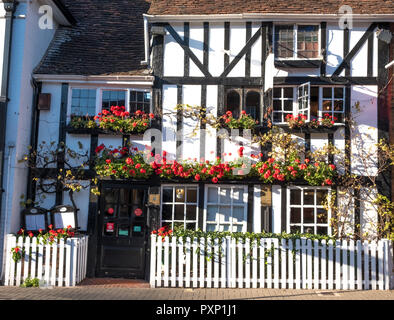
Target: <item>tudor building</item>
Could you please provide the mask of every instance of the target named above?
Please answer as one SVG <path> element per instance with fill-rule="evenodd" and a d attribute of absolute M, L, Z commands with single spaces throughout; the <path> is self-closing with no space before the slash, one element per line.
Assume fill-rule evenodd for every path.
<path fill-rule="evenodd" d="M 150 3 L 140 0 L 131 2 L 119 1 L 67 1 L 65 5 L 78 22 L 72 27 L 59 27 L 43 59 L 34 71 L 34 78 L 38 85 L 36 94 L 51 94 L 51 103 L 47 111 L 35 108 L 31 133 L 34 149 L 42 141 L 64 142 L 71 149 L 87 151 L 93 161 L 96 147 L 102 144 L 115 147 L 131 144 L 140 149 L 152 144 L 156 153 L 166 151 L 169 159 L 179 160 L 193 158 L 211 160 L 223 155 L 225 162 L 234 159 L 241 144 L 245 146 L 245 154 L 261 153 L 260 147 L 241 137 L 237 142 L 220 138 L 215 129 L 174 109 L 178 103 L 205 107 L 209 113 L 219 117 L 229 110 L 236 116 L 244 110 L 260 123 L 259 130 L 264 131 L 267 125 L 264 115 L 272 108 L 270 115 L 273 124 L 291 132 L 305 150 L 314 151 L 329 143 L 341 150 L 341 154 L 326 160 L 339 164 L 339 159 L 348 158 L 348 166 L 338 169 L 362 176 L 370 174 L 360 162 L 359 136 L 368 148 L 389 135 L 390 117 L 389 83 L 392 71 L 386 69 L 393 47 L 378 35 L 391 28 L 394 21 L 393 4 L 387 2 L 363 1 L 348 1 L 353 10 L 352 28 L 341 28 L 339 11 L 341 0 L 334 5 L 305 1 L 278 1 L 274 4 L 251 1 L 178 1 L 154 0 Z M 142 181 L 100 180 L 100 197 L 93 196 L 88 188 L 75 195 L 80 231 L 89 234 L 89 276 L 112 276 L 147 277 L 147 244 L 150 231 L 164 225 L 206 230 L 250 231 L 331 233 L 329 225 L 330 215 L 321 204 L 321 200 L 333 190 L 330 186 L 312 187 L 301 183 L 264 185 L 255 178 L 215 183 L 175 180 L 169 181 L 156 178 Z M 95 115 L 112 105 L 124 105 L 129 112 L 142 109 L 157 115 L 150 125 L 163 133 L 160 141 L 141 135 L 109 135 L 98 131 L 69 128 L 72 115 Z M 309 121 L 321 118 L 327 113 L 339 119 L 333 128 L 321 131 L 289 130 L 285 116 L 303 113 Z M 355 225 L 361 223 L 361 232 L 370 231 L 370 221 L 376 220 L 376 211 L 361 201 L 351 209 Z M 70 202 L 65 193 L 61 191 L 47 197 L 39 206 L 49 209 L 55 205 Z M 363 189 L 355 192 L 378 192 L 391 196 L 391 187 L 388 176 L 382 176 L 379 190 Z M 360 103 L 360 112 L 353 132 L 347 119 L 356 107 Z M 94 174 L 93 163 L 86 170 L 86 177 L 93 178 Z M 34 184 L 28 186 L 28 197 L 35 198 Z M 341 197 L 350 197 L 353 190 L 342 190 Z M 368 170 L 374 170 L 373 161 Z M 197 134 L 191 134 L 197 126 Z"/>

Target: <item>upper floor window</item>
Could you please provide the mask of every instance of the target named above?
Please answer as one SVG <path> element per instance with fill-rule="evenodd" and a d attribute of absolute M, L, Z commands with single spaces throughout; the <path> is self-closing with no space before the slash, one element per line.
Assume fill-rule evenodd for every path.
<path fill-rule="evenodd" d="M 259 121 L 260 113 L 261 102 L 261 98 L 260 93 L 258 89 L 246 88 L 231 88 L 226 91 L 226 95 L 225 106 L 226 107 L 225 111 L 231 111 L 234 118 L 239 118 L 242 110 L 243 110 L 254 119 Z"/>
<path fill-rule="evenodd" d="M 306 116 L 306 122 L 310 121 L 325 118 L 327 114 L 337 123 L 343 123 L 344 121 L 345 87 L 325 87 L 311 86 L 308 82 L 297 87 L 274 87 L 273 92 L 273 105 L 272 118 L 273 122 L 277 124 L 286 123 L 286 117 L 288 114 L 295 116 L 302 114 Z"/>
<path fill-rule="evenodd" d="M 150 111 L 151 96 L 150 92 L 136 91 L 130 91 L 130 108 L 129 113 L 134 113 L 138 110 L 144 111 L 145 113 L 149 113 Z"/>
<path fill-rule="evenodd" d="M 128 91 L 122 90 L 103 90 L 102 95 L 102 110 L 110 110 L 111 105 L 112 106 L 125 106 L 126 104 L 126 92 Z"/>
<path fill-rule="evenodd" d="M 318 58 L 320 53 L 319 48 L 319 25 L 295 25 L 275 25 L 274 44 L 275 42 L 275 58 L 280 59 L 305 59 Z"/>
<path fill-rule="evenodd" d="M 94 116 L 103 110 L 110 110 L 111 106 L 124 106 L 126 110 L 133 114 L 138 110 L 143 111 L 146 113 L 150 113 L 151 98 L 151 92 L 147 90 L 121 89 L 94 88 L 71 88 L 71 100 L 70 104 L 69 115 L 76 116 Z"/>
<path fill-rule="evenodd" d="M 71 114 L 73 115 L 86 116 L 84 115 L 94 116 L 96 113 L 96 89 L 82 89 L 76 88 L 72 90 L 71 109 Z"/>

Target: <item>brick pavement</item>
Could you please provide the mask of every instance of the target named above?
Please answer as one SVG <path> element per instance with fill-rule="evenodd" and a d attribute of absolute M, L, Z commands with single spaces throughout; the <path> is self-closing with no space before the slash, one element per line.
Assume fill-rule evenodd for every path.
<path fill-rule="evenodd" d="M 185 288 L 149 288 L 147 283 L 135 280 L 113 279 L 86 279 L 82 284 L 76 287 L 68 288 L 28 288 L 8 287 L 0 286 L 0 300 L 394 300 L 394 290 L 386 291 L 328 290 L 303 290 L 281 289 L 227 289 L 203 288 L 199 289 Z"/>

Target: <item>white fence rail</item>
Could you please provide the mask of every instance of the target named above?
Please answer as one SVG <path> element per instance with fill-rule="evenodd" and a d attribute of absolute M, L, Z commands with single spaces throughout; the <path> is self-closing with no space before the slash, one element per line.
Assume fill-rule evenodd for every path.
<path fill-rule="evenodd" d="M 87 236 L 71 238 L 66 240 L 62 239 L 58 243 L 50 244 L 38 244 L 36 236 L 32 238 L 26 237 L 24 242 L 22 236 L 17 240 L 16 236 L 12 235 L 7 235 L 7 245 L 4 286 L 19 286 L 28 278 L 38 278 L 41 282 L 48 286 L 68 287 L 74 286 L 82 281 L 86 276 L 86 269 L 88 240 Z M 24 256 L 17 263 L 12 258 L 12 249 L 17 246 L 24 251 Z"/>
<path fill-rule="evenodd" d="M 228 237 L 222 240 L 214 239 L 186 239 L 171 237 L 162 238 L 152 234 L 151 240 L 150 287 L 183 287 L 232 288 L 270 288 L 313 289 L 386 290 L 390 289 L 392 271 L 393 253 L 392 242 L 388 240 L 381 240 L 377 242 L 347 241 L 322 241 L 306 239 L 287 240 L 283 239 L 267 239 L 239 241 Z"/>

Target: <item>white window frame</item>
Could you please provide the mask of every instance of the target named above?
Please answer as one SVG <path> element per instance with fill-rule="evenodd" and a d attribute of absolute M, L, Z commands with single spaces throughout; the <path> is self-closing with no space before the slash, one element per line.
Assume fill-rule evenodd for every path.
<path fill-rule="evenodd" d="M 175 214 L 174 207 L 176 203 L 175 200 L 175 188 L 185 188 L 185 193 L 184 212 L 184 218 L 183 222 L 185 230 L 186 228 L 186 223 L 195 223 L 195 230 L 199 229 L 198 228 L 199 218 L 199 189 L 198 185 L 176 184 L 162 184 L 161 186 L 161 190 L 160 213 L 160 225 L 161 227 L 163 222 L 171 222 L 172 230 L 174 227 L 174 222 L 181 222 L 183 221 L 173 219 Z M 163 204 L 168 204 L 172 204 L 173 208 L 172 215 L 172 221 L 167 220 L 163 221 L 162 216 Z M 196 205 L 196 220 L 186 220 L 186 204 Z M 173 195 L 173 201 L 170 203 L 166 202 L 166 203 L 163 202 L 163 188 L 174 188 Z M 196 202 L 187 202 L 187 188 L 195 188 L 197 191 Z M 182 204 L 181 202 L 177 204 Z"/>
<path fill-rule="evenodd" d="M 233 225 L 232 218 L 229 223 L 222 222 L 222 218 L 223 214 L 219 214 L 219 218 L 218 221 L 207 221 L 207 209 L 208 205 L 215 205 L 220 206 L 220 205 L 224 206 L 226 205 L 231 207 L 231 213 L 233 208 L 233 200 L 232 196 L 234 188 L 243 189 L 243 198 L 244 214 L 242 223 L 238 223 L 235 225 L 242 225 L 242 232 L 247 232 L 247 225 L 248 221 L 247 220 L 248 198 L 248 187 L 245 185 L 224 185 L 206 184 L 204 190 L 204 196 L 203 231 L 206 231 L 207 223 L 211 224 L 216 223 L 216 231 L 220 231 L 219 224 L 229 224 L 229 230 L 232 230 Z M 219 200 L 220 196 L 220 188 L 231 188 L 231 193 L 230 197 L 232 202 L 229 204 L 220 204 Z M 208 202 L 208 189 L 209 187 L 219 188 L 218 193 L 218 202 L 214 203 L 212 202 Z"/>
<path fill-rule="evenodd" d="M 306 122 L 310 122 L 310 82 L 308 82 L 297 86 L 291 86 L 293 89 L 293 109 L 292 113 L 288 112 L 285 113 L 289 114 L 293 114 L 291 115 L 296 116 L 304 109 L 300 109 L 300 105 L 299 100 L 302 97 L 299 97 L 299 88 L 303 88 L 301 87 L 306 86 L 308 87 L 308 95 L 303 98 L 307 98 L 308 104 L 307 108 L 305 109 L 307 112 L 307 118 Z M 272 95 L 272 101 L 275 100 L 280 100 L 282 103 L 282 111 L 276 111 L 272 110 L 272 113 L 279 113 L 279 112 L 283 113 L 283 103 L 284 99 L 283 94 L 283 88 L 287 87 L 291 87 L 289 86 L 278 86 L 275 88 L 281 88 L 281 98 L 274 98 Z M 272 116 L 272 120 L 274 124 L 287 124 L 284 117 L 283 122 L 274 122 Z M 273 91 L 272 94 L 273 96 Z"/>
<path fill-rule="evenodd" d="M 317 223 L 317 208 L 324 208 L 323 206 L 315 204 L 311 205 L 304 205 L 304 189 L 313 190 L 324 190 L 328 191 L 328 196 L 330 200 L 331 197 L 332 189 L 329 187 L 299 186 L 288 186 L 286 192 L 286 210 L 287 224 L 286 229 L 288 234 L 292 225 L 301 226 L 301 234 L 304 227 L 313 227 L 314 231 L 314 234 L 316 234 L 316 230 L 319 226 L 323 227 L 327 227 L 328 235 L 332 235 L 332 229 L 330 225 L 331 217 L 331 208 L 327 212 L 327 223 Z M 314 208 L 314 223 L 310 223 L 304 224 L 303 221 L 303 208 Z M 290 205 L 290 190 L 301 190 L 301 205 Z M 291 208 L 301 208 L 301 223 L 290 223 L 290 216 Z M 314 192 L 314 203 L 316 203 L 316 192 Z"/>
<path fill-rule="evenodd" d="M 272 113 L 276 113 L 289 114 L 294 115 L 295 113 L 295 109 L 297 109 L 297 91 L 296 93 L 297 87 L 291 86 L 278 86 L 273 88 L 274 91 L 276 87 L 281 89 L 281 98 L 274 98 L 274 96 L 273 96 L 272 97 L 272 101 L 277 100 L 281 101 L 282 110 L 281 111 L 277 111 L 273 110 Z M 293 103 L 293 110 L 290 112 L 283 111 L 284 103 L 285 100 L 292 101 Z M 284 88 L 292 88 L 293 90 L 293 97 L 292 99 L 288 98 L 284 98 Z M 283 122 L 275 122 L 273 121 L 274 124 L 284 124 L 288 123 L 284 120 Z M 272 96 L 273 95 L 273 91 L 272 92 Z M 274 119 L 274 117 L 271 118 Z M 282 118 L 285 119 L 285 117 Z"/>
<path fill-rule="evenodd" d="M 71 116 L 72 94 L 72 89 L 96 89 L 96 111 L 95 116 L 102 111 L 102 95 L 103 91 L 125 91 L 128 93 L 126 94 L 125 107 L 126 111 L 129 111 L 130 91 L 134 91 L 141 92 L 150 93 L 151 97 L 150 104 L 150 112 L 152 112 L 152 89 L 144 88 L 122 87 L 99 86 L 89 85 L 69 85 L 68 96 L 67 117 L 69 120 Z"/>
<path fill-rule="evenodd" d="M 319 118 L 322 119 L 325 113 L 329 113 L 332 115 L 335 113 L 342 113 L 343 115 L 343 120 L 345 117 L 345 109 L 346 95 L 346 91 L 344 86 L 320 86 L 319 89 Z M 328 101 L 331 99 L 324 99 L 323 96 L 323 89 L 325 88 L 331 88 L 332 92 L 331 103 L 331 111 L 323 110 L 323 101 Z M 343 108 L 342 112 L 334 111 L 334 101 L 336 100 L 342 100 L 343 102 Z M 335 99 L 334 93 L 336 88 L 341 88 L 343 91 L 343 98 L 337 99 Z M 336 121 L 335 125 L 341 125 L 346 121 L 342 120 L 344 121 L 337 123 Z"/>
<path fill-rule="evenodd" d="M 308 82 L 303 84 L 302 84 L 297 87 L 297 111 L 296 115 L 301 114 L 299 113 L 305 114 L 302 112 L 306 112 L 307 117 L 306 122 L 309 122 L 310 120 L 310 91 L 311 89 L 310 82 Z M 306 100 L 307 105 L 306 108 L 301 108 L 300 105 L 302 105 L 301 99 L 302 100 Z M 303 94 L 300 97 L 299 93 L 301 89 Z M 305 95 L 305 88 L 307 88 L 307 95 Z"/>
<path fill-rule="evenodd" d="M 275 60 L 322 60 L 323 58 L 321 54 L 321 28 L 320 24 L 316 23 L 287 23 L 283 22 L 285 23 L 278 23 L 274 24 L 273 29 L 273 49 L 274 55 L 276 51 L 276 39 L 275 37 L 276 33 L 275 26 L 288 25 L 292 25 L 293 27 L 293 45 L 294 43 L 293 57 L 286 58 L 278 57 L 277 58 L 275 54 Z M 299 58 L 298 55 L 297 41 L 298 33 L 298 27 L 299 25 L 306 26 L 318 26 L 318 46 L 319 50 L 317 58 Z"/>

